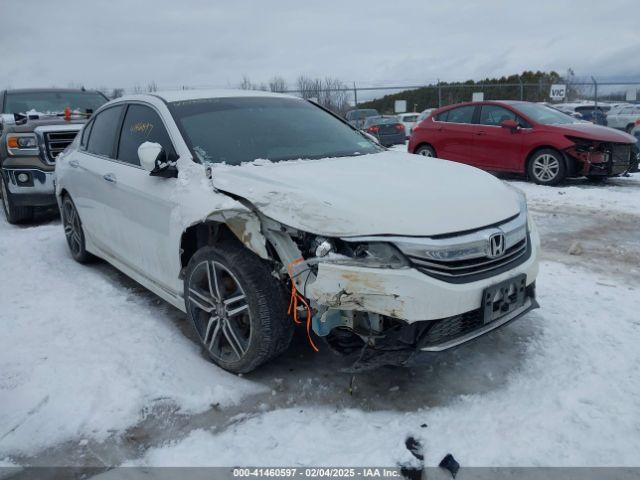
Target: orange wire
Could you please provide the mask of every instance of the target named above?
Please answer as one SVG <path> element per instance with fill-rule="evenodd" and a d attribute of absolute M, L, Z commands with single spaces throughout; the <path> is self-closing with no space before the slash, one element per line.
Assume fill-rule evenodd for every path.
<path fill-rule="evenodd" d="M 316 352 L 320 351 L 313 341 L 311 334 L 311 322 L 312 320 L 311 309 L 305 298 L 298 291 L 293 277 L 292 268 L 296 265 L 303 262 L 305 260 L 301 257 L 291 262 L 288 266 L 288 271 L 291 281 L 291 296 L 288 311 L 289 316 L 293 313 L 294 323 L 299 324 L 303 323 L 298 318 L 298 301 L 302 302 L 306 308 L 307 315 L 306 316 L 306 330 L 309 343 L 314 351 Z"/>

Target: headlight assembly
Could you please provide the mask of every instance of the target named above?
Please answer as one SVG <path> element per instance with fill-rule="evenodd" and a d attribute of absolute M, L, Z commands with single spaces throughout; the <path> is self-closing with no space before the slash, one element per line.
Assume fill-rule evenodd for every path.
<path fill-rule="evenodd" d="M 8 134 L 6 140 L 8 153 L 15 156 L 26 155 L 38 155 L 38 142 L 35 134 Z"/>
<path fill-rule="evenodd" d="M 397 247 L 389 243 L 383 242 L 354 242 L 342 241 L 340 247 L 337 252 L 341 256 L 335 260 L 337 263 L 374 268 L 402 268 L 408 266 L 408 262 L 406 258 Z"/>

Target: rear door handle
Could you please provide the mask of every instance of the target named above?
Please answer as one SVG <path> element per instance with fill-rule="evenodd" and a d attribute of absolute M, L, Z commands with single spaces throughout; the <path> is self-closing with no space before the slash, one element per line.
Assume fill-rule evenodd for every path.
<path fill-rule="evenodd" d="M 479 136 L 485 135 L 486 132 L 484 131 L 478 131 L 474 133 Z"/>
<path fill-rule="evenodd" d="M 79 162 L 77 160 L 73 159 L 69 161 L 69 165 L 74 168 L 77 168 L 79 166 Z"/>
<path fill-rule="evenodd" d="M 103 174 L 103 179 L 108 182 L 112 183 L 116 183 L 117 181 L 115 175 L 111 173 L 109 173 L 104 175 Z"/>

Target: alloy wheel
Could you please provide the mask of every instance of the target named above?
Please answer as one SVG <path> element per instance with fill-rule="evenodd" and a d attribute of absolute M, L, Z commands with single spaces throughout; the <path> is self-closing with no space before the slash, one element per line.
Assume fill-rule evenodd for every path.
<path fill-rule="evenodd" d="M 416 152 L 420 155 L 427 157 L 434 157 L 433 151 L 429 148 L 423 148 Z"/>
<path fill-rule="evenodd" d="M 538 180 L 542 182 L 549 182 L 556 178 L 560 171 L 560 164 L 557 158 L 550 154 L 543 154 L 533 159 L 533 174 L 536 178 Z"/>
<path fill-rule="evenodd" d="M 74 205 L 69 201 L 65 201 L 63 207 L 63 223 L 65 235 L 69 246 L 74 256 L 76 256 L 80 254 L 82 250 L 82 234 L 80 220 Z"/>
<path fill-rule="evenodd" d="M 226 362 L 241 360 L 246 353 L 250 343 L 251 335 L 251 315 L 245 293 L 235 275 L 219 262 L 212 260 L 202 262 L 195 267 L 189 280 L 188 303 L 196 329 L 203 343 L 213 358 Z"/>

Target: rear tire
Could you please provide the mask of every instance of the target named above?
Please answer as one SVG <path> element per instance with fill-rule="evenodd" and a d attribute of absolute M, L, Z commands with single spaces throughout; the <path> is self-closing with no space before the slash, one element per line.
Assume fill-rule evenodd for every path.
<path fill-rule="evenodd" d="M 8 223 L 13 224 L 18 224 L 33 220 L 34 212 L 34 208 L 30 206 L 19 206 L 14 203 L 12 195 L 7 186 L 3 175 L 0 174 L 1 192 L 3 209 Z"/>
<path fill-rule="evenodd" d="M 528 177 L 536 183 L 542 185 L 556 185 L 566 178 L 567 169 L 565 161 L 563 157 L 558 151 L 551 149 L 543 149 L 534 153 L 534 154 L 528 163 L 527 170 Z"/>
<path fill-rule="evenodd" d="M 436 152 L 434 148 L 430 145 L 421 145 L 415 152 L 415 154 L 424 156 L 429 157 L 436 157 Z"/>
<path fill-rule="evenodd" d="M 206 354 L 217 366 L 234 373 L 247 373 L 282 353 L 289 347 L 295 327 L 287 314 L 287 301 L 279 282 L 273 275 L 265 262 L 241 245 L 231 242 L 225 242 L 212 247 L 203 247 L 194 254 L 187 267 L 184 283 L 184 295 L 187 314 Z"/>

